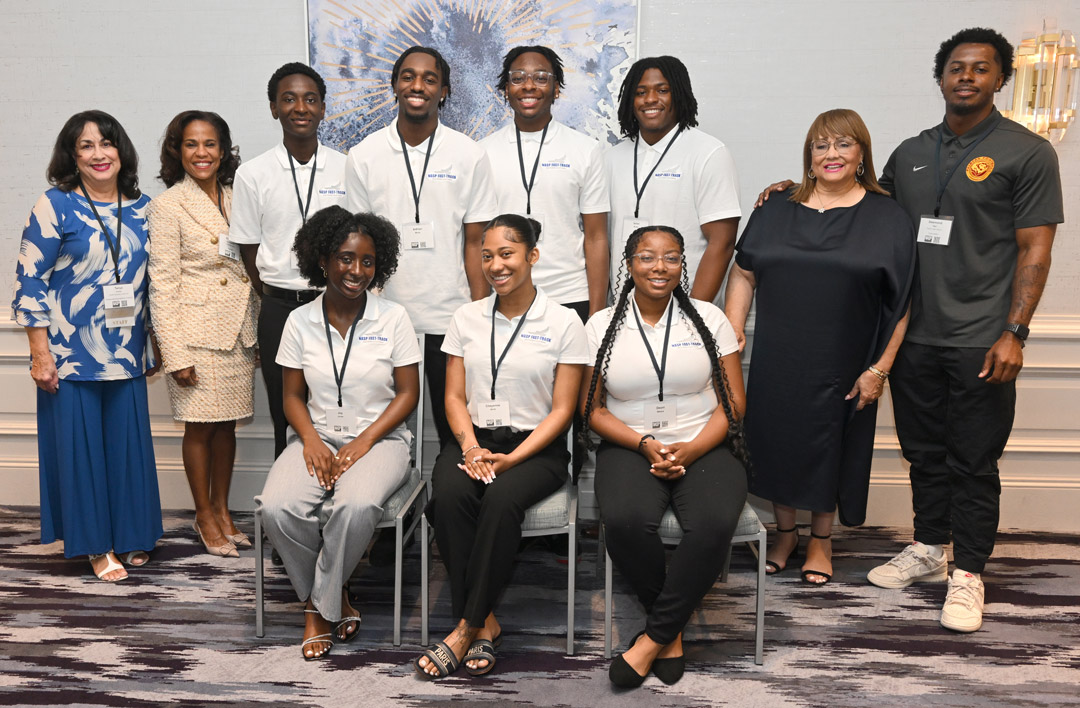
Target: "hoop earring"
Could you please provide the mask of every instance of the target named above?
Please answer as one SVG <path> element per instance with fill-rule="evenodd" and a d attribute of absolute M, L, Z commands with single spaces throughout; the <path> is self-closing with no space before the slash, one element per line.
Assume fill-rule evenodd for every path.
<path fill-rule="evenodd" d="M 863 176 L 865 172 L 865 168 L 863 162 L 862 163 L 861 161 L 856 170 L 856 174 L 858 178 Z"/>
<path fill-rule="evenodd" d="M 324 278 L 327 278 L 327 272 L 325 268 L 326 267 L 320 267 L 322 274 Z"/>
<path fill-rule="evenodd" d="M 811 180 L 816 180 L 816 176 L 814 173 L 812 168 L 807 171 L 807 177 Z"/>

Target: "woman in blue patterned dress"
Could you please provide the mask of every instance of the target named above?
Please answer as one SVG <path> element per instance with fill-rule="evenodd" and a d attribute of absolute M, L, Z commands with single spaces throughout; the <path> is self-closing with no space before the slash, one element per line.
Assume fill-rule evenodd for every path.
<path fill-rule="evenodd" d="M 95 575 L 108 583 L 128 577 L 119 559 L 134 567 L 144 564 L 163 531 L 147 402 L 147 319 L 146 302 L 147 231 L 145 210 L 149 200 L 138 188 L 136 152 L 120 123 L 104 112 L 88 111 L 71 116 L 57 137 L 47 174 L 52 187 L 35 203 L 22 236 L 12 308 L 15 321 L 26 328 L 31 352 L 31 375 L 38 388 L 37 403 L 42 544 L 63 539 L 65 557 L 88 555 Z"/>

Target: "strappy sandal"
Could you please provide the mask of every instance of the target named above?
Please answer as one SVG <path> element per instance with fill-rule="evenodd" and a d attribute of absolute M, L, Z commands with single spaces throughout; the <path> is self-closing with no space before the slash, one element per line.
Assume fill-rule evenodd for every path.
<path fill-rule="evenodd" d="M 354 639 L 359 634 L 360 624 L 362 619 L 359 613 L 358 614 L 342 618 L 335 626 L 334 635 L 340 642 L 347 643 Z M 339 633 L 342 627 L 353 621 L 356 625 L 352 632 L 346 631 L 343 635 Z"/>
<path fill-rule="evenodd" d="M 109 579 L 102 577 L 111 572 L 118 570 L 125 570 L 122 564 L 117 561 L 112 551 L 102 554 L 90 554 L 88 557 L 91 563 L 92 570 L 98 579 L 104 582 L 117 582 L 126 579 L 128 576 L 125 571 L 125 575 L 117 578 Z M 95 570 L 92 562 L 102 557 L 106 557 L 108 561 L 107 565 L 100 571 Z"/>
<path fill-rule="evenodd" d="M 821 586 L 830 582 L 832 575 L 822 571 L 807 569 L 804 567 L 801 572 L 802 582 L 816 586 Z M 823 536 L 811 532 L 811 538 L 821 540 L 827 540 L 831 538 L 831 533 Z M 815 575 L 826 579 L 822 581 L 813 581 L 808 578 L 809 575 Z M 831 559 L 831 550 L 830 557 Z"/>
<path fill-rule="evenodd" d="M 322 658 L 329 655 L 334 645 L 332 633 L 326 633 L 315 636 L 303 641 L 301 645 L 302 654 L 305 661 L 310 661 Z M 324 651 L 308 656 L 305 650 L 308 644 L 323 643 L 330 645 Z M 318 610 L 305 609 L 304 613 L 320 614 Z"/>
<path fill-rule="evenodd" d="M 792 551 L 788 554 L 787 558 L 783 561 L 783 565 L 771 560 L 766 559 L 765 563 L 766 569 L 766 575 L 775 575 L 783 571 L 787 566 L 788 561 L 798 557 L 799 551 L 797 530 L 797 526 L 793 526 L 788 529 L 783 529 L 777 528 L 774 533 L 781 534 L 796 533 L 796 543 Z"/>
<path fill-rule="evenodd" d="M 138 550 L 123 553 L 120 557 L 123 563 L 136 567 L 142 566 L 148 563 L 150 559 L 148 554 L 144 551 Z"/>
<path fill-rule="evenodd" d="M 465 664 L 465 670 L 472 676 L 478 676 L 483 675 L 491 671 L 495 664 L 496 659 L 495 650 L 501 642 L 501 632 L 500 635 L 491 640 L 481 639 L 475 640 L 469 647 L 462 660 Z M 468 661 L 478 661 L 486 659 L 487 663 L 485 666 L 473 668 L 468 665 Z"/>
<path fill-rule="evenodd" d="M 427 650 L 419 657 L 412 662 L 415 670 L 423 679 L 430 680 L 438 678 L 444 678 L 456 671 L 461 663 L 452 650 L 445 642 L 440 640 L 435 642 L 432 648 Z M 437 674 L 429 674 L 419 663 L 421 658 L 427 658 L 430 666 L 436 666 Z"/>

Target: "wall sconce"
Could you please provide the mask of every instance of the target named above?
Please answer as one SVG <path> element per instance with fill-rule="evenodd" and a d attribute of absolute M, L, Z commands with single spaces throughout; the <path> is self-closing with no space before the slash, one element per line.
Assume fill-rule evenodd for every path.
<path fill-rule="evenodd" d="M 1072 31 L 1057 31 L 1056 20 L 1044 20 L 1042 33 L 1024 37 L 1015 53 L 1013 91 L 1011 110 L 1003 111 L 1006 116 L 1054 142 L 1059 142 L 1076 116 L 1080 94 L 1080 57 Z"/>

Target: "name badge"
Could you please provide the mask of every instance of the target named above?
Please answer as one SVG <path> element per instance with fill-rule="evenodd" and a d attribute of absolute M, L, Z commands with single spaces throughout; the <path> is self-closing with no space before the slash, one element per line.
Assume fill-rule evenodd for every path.
<path fill-rule="evenodd" d="M 219 255 L 235 261 L 240 261 L 240 250 L 238 244 L 228 241 L 228 233 L 221 233 L 218 238 L 218 251 Z"/>
<path fill-rule="evenodd" d="M 131 327 L 135 326 L 135 301 L 133 285 L 129 283 L 103 285 L 103 301 L 105 313 L 105 325 L 110 328 Z"/>
<path fill-rule="evenodd" d="M 675 426 L 676 420 L 676 405 L 674 401 L 665 402 L 647 403 L 644 406 L 644 422 L 646 431 L 650 432 L 654 432 Z"/>
<path fill-rule="evenodd" d="M 502 427 L 511 425 L 509 402 L 504 400 L 490 400 L 484 399 L 479 402 L 477 407 L 478 411 L 478 419 L 481 427 L 486 428 L 491 428 Z"/>
<path fill-rule="evenodd" d="M 520 213 L 519 215 L 525 218 L 533 219 L 540 224 L 541 228 L 540 234 L 538 238 L 538 242 L 543 240 L 546 227 L 546 222 L 543 213 L 533 212 L 530 214 Z"/>
<path fill-rule="evenodd" d="M 329 431 L 335 434 L 344 435 L 357 435 L 357 422 L 358 416 L 356 408 L 351 406 L 342 406 L 329 409 L 327 413 Z"/>
<path fill-rule="evenodd" d="M 953 221 L 953 217 L 936 217 L 929 215 L 925 215 L 921 217 L 917 240 L 920 243 L 947 246 L 949 242 L 950 234 Z"/>
<path fill-rule="evenodd" d="M 638 229 L 650 225 L 650 222 L 646 219 L 626 217 L 625 216 L 623 224 L 623 234 L 622 243 L 624 244 L 628 241 L 631 234 Z"/>
<path fill-rule="evenodd" d="M 429 250 L 435 248 L 434 233 L 434 224 L 430 222 L 423 223 L 405 222 L 400 227 L 402 242 L 407 250 Z"/>

